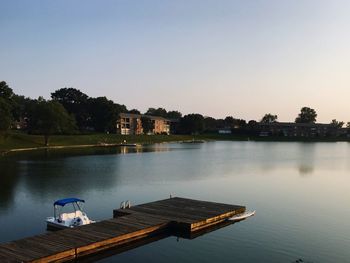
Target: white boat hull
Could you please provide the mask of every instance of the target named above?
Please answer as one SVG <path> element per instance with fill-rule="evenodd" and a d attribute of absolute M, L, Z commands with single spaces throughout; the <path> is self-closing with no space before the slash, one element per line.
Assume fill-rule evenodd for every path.
<path fill-rule="evenodd" d="M 232 217 L 227 220 L 234 221 L 239 221 L 244 220 L 252 216 L 254 216 L 256 211 L 246 211 L 246 212 L 239 214 L 235 215 Z"/>
<path fill-rule="evenodd" d="M 67 218 L 64 220 L 57 218 L 52 217 L 48 217 L 46 220 L 48 229 L 59 229 L 72 228 L 93 223 L 95 223 L 95 221 L 91 220 L 87 217 L 85 213 L 80 212 L 81 216 L 75 216 L 77 217 L 72 216 Z M 73 215 L 71 214 L 61 214 L 60 217 L 62 217 L 62 215 Z"/>

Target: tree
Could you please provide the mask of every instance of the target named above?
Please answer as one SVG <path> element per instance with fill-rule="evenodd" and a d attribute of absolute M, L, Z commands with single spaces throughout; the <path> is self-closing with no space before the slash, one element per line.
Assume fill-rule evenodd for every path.
<path fill-rule="evenodd" d="M 5 81 L 1 81 L 0 84 L 0 97 L 6 100 L 10 100 L 14 94 L 12 89 L 9 87 Z"/>
<path fill-rule="evenodd" d="M 51 98 L 56 101 L 62 104 L 69 114 L 74 115 L 78 126 L 80 130 L 85 130 L 88 125 L 88 121 L 90 117 L 89 115 L 87 103 L 88 101 L 88 96 L 79 90 L 71 87 L 69 88 L 62 88 L 51 93 Z"/>
<path fill-rule="evenodd" d="M 198 114 L 189 114 L 180 119 L 179 128 L 180 133 L 187 134 L 195 134 L 203 132 L 204 128 L 204 118 L 202 115 Z"/>
<path fill-rule="evenodd" d="M 16 95 L 15 95 L 13 91 L 8 85 L 5 81 L 1 81 L 0 84 L 0 98 L 4 100 L 4 101 L 7 105 L 8 110 L 10 111 L 10 116 L 12 122 L 14 118 L 17 119 L 16 109 L 17 109 L 19 105 L 17 103 L 14 99 Z"/>
<path fill-rule="evenodd" d="M 144 135 L 145 134 L 149 134 L 147 133 L 153 132 L 154 128 L 154 122 L 148 117 L 141 117 L 141 121 Z"/>
<path fill-rule="evenodd" d="M 347 122 L 346 127 L 346 128 L 350 129 L 350 122 Z"/>
<path fill-rule="evenodd" d="M 128 113 L 135 114 L 140 114 L 142 113 L 138 110 L 136 109 L 132 109 L 128 111 Z"/>
<path fill-rule="evenodd" d="M 118 113 L 117 111 L 118 105 L 114 104 L 114 102 L 110 100 L 109 100 L 105 97 L 99 97 L 95 98 L 91 98 L 88 100 L 89 108 L 89 113 L 91 117 L 90 121 L 90 125 L 95 129 L 95 131 L 101 132 L 114 131 L 116 122 L 118 117 Z"/>
<path fill-rule="evenodd" d="M 171 119 L 180 119 L 182 117 L 182 113 L 178 111 L 168 111 L 166 115 L 166 118 Z"/>
<path fill-rule="evenodd" d="M 0 133 L 6 132 L 10 127 L 11 126 L 12 116 L 9 105 L 4 99 L 0 97 Z"/>
<path fill-rule="evenodd" d="M 246 121 L 242 119 L 238 119 L 234 118 L 231 116 L 227 116 L 224 120 L 224 125 L 225 127 L 234 128 L 242 128 L 246 126 Z"/>
<path fill-rule="evenodd" d="M 49 137 L 54 134 L 65 134 L 74 133 L 76 129 L 75 119 L 70 115 L 62 105 L 56 101 L 47 101 L 38 99 L 35 103 L 34 107 L 32 110 L 29 123 L 30 131 L 33 133 L 44 134 L 44 140 L 46 147 L 49 143 Z"/>
<path fill-rule="evenodd" d="M 296 123 L 315 123 L 316 121 L 317 114 L 315 110 L 311 108 L 307 107 L 303 107 L 301 110 L 301 111 L 298 116 L 295 120 Z"/>
<path fill-rule="evenodd" d="M 163 108 L 156 108 L 158 109 L 153 108 L 149 108 L 145 114 L 146 115 L 158 116 L 166 118 L 167 116 L 167 111 Z"/>
<path fill-rule="evenodd" d="M 342 128 L 345 123 L 342 121 L 338 121 L 335 119 L 334 118 L 330 124 L 334 126 L 334 127 L 341 128 Z"/>
<path fill-rule="evenodd" d="M 278 116 L 276 115 L 274 115 L 270 113 L 266 114 L 265 114 L 261 120 L 260 122 L 263 123 L 273 123 L 277 122 Z"/>
<path fill-rule="evenodd" d="M 216 121 L 216 119 L 211 117 L 205 117 L 204 120 L 204 130 L 209 132 L 213 132 L 216 131 L 217 126 Z"/>

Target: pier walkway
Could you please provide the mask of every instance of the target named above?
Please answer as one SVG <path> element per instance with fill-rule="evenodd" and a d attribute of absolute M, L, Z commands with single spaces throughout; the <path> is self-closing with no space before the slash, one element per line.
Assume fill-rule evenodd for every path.
<path fill-rule="evenodd" d="M 113 211 L 113 218 L 95 223 L 78 227 L 51 232 L 6 243 L 0 244 L 0 262 L 62 262 L 74 260 L 106 250 L 135 242 L 167 233 L 170 235 L 177 233 L 181 235 L 190 235 L 213 226 L 224 222 L 229 218 L 236 214 L 245 212 L 245 207 L 241 206 L 195 200 L 176 197 L 139 205 L 124 209 L 117 209 Z"/>

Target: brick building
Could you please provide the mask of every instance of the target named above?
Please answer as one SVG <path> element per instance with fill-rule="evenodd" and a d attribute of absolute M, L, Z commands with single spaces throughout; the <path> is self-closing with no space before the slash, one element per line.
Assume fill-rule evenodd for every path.
<path fill-rule="evenodd" d="M 142 122 L 141 118 L 149 118 L 152 122 L 154 127 L 152 131 L 147 134 L 170 134 L 170 128 L 171 120 L 162 117 L 138 114 L 124 113 L 120 113 L 118 121 L 117 119 L 116 128 L 117 134 L 128 135 L 140 135 L 145 133 L 142 126 Z"/>

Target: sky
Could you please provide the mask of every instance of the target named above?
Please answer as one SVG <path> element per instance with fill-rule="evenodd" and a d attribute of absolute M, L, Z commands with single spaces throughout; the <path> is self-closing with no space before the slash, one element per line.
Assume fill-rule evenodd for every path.
<path fill-rule="evenodd" d="M 334 119 L 350 122 L 350 1 L 330 0 L 188 0 L 93 0 L 30 0 L 0 0 L 0 80 L 6 81 L 15 93 L 35 98 L 42 96 L 49 99 L 51 92 L 64 87 L 74 87 L 92 97 L 104 96 L 131 109 L 136 108 L 144 112 L 150 107 L 162 107 L 168 110 L 178 110 L 184 114 L 197 113 L 218 118 L 229 116 L 251 120 L 259 120 L 266 113 L 277 114 L 279 121 L 293 121 L 304 105 L 314 108 L 318 114 L 318 122 L 329 122 Z"/>

